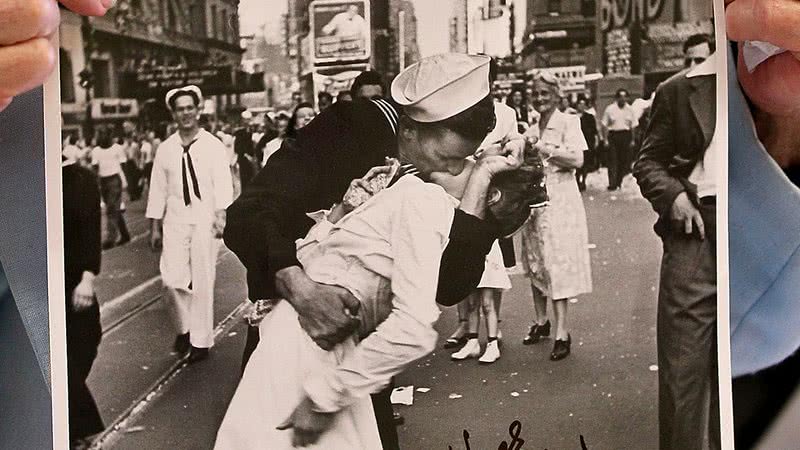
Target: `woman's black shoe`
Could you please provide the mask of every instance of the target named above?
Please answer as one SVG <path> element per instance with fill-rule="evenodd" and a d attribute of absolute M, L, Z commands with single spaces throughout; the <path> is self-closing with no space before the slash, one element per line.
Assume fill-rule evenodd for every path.
<path fill-rule="evenodd" d="M 571 348 L 571 337 L 568 333 L 568 337 L 566 341 L 562 340 L 555 340 L 554 346 L 550 356 L 550 361 L 557 361 L 561 360 L 565 358 L 570 354 Z"/>
<path fill-rule="evenodd" d="M 445 349 L 459 348 L 464 346 L 468 339 L 465 335 L 458 338 L 454 338 L 452 337 L 447 339 L 442 347 Z"/>
<path fill-rule="evenodd" d="M 189 333 L 184 333 L 186 334 L 181 334 L 176 337 L 173 348 L 178 354 L 182 355 L 189 351 L 191 347 L 190 341 L 190 337 Z"/>
<path fill-rule="evenodd" d="M 541 338 L 545 338 L 550 335 L 551 327 L 549 319 L 544 325 L 534 324 L 532 325 L 528 334 L 523 340 L 523 345 L 531 345 L 537 343 Z"/>

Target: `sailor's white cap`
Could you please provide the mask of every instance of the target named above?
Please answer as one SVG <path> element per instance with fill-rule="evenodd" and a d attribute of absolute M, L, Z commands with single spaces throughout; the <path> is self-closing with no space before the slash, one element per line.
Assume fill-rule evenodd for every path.
<path fill-rule="evenodd" d="M 406 69 L 395 78 L 391 87 L 392 98 L 403 107 L 406 114 L 415 121 L 428 123 L 441 121 L 463 112 L 476 104 L 490 93 L 489 72 L 491 58 L 487 56 L 456 53 L 445 53 L 424 58 Z"/>
<path fill-rule="evenodd" d="M 165 99 L 166 105 L 168 109 L 172 110 L 171 100 L 177 94 L 190 92 L 197 96 L 198 102 L 198 108 L 202 107 L 204 103 L 202 92 L 198 86 L 194 85 L 188 85 L 183 87 L 170 90 L 166 95 Z"/>

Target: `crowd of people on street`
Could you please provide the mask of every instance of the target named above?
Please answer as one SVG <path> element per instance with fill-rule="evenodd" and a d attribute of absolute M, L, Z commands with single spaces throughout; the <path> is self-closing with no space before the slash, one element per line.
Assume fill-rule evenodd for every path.
<path fill-rule="evenodd" d="M 380 73 L 363 72 L 346 95 L 321 92 L 315 104 L 299 98 L 291 109 L 265 115 L 263 123 L 254 123 L 249 112 L 231 124 L 201 113 L 204 97 L 199 87 L 187 86 L 167 92 L 165 103 L 175 120 L 162 133 L 126 123 L 119 127 L 98 126 L 89 141 L 66 135 L 63 150 L 64 165 L 93 169 L 99 188 L 97 215 L 103 209 L 106 219 L 102 250 L 131 242 L 125 219 L 126 204 L 145 198 L 152 249 L 161 252 L 160 272 L 177 325 L 172 350 L 193 363 L 206 359 L 213 344 L 213 311 L 217 256 L 221 238 L 245 265 L 251 309 L 245 317 L 249 325 L 242 380 L 218 434 L 217 449 L 278 447 L 317 442 L 325 448 L 397 448 L 396 421 L 389 399 L 394 377 L 413 361 L 434 350 L 439 305 L 457 306 L 459 325 L 445 343 L 455 362 L 473 358 L 487 365 L 501 358 L 501 296 L 512 287 L 509 269 L 520 268 L 531 288 L 531 325 L 521 342 L 530 346 L 552 337 L 551 361 L 559 361 L 571 355 L 572 332 L 568 318 L 569 299 L 592 292 L 588 226 L 581 191 L 587 190 L 587 175 L 606 165 L 609 191 L 619 189 L 647 135 L 652 96 L 629 103 L 629 91 L 620 88 L 598 121 L 593 99 L 586 95 L 565 96 L 558 78 L 544 70 L 535 72 L 510 92 L 496 87 L 497 69 L 491 57 L 447 54 L 423 59 L 386 85 Z M 524 182 L 502 186 L 503 173 L 517 173 L 528 166 Z M 73 377 L 82 383 L 83 404 L 94 405 L 85 383 L 88 369 Z M 487 335 L 483 351 L 478 337 L 482 315 Z M 98 432 L 95 425 L 73 435 L 83 437 Z M 93 262 L 86 271 L 96 276 L 100 265 Z"/>

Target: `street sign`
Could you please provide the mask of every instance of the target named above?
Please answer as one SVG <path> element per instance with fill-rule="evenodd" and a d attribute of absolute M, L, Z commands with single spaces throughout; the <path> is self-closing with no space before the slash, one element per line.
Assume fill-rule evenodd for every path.
<path fill-rule="evenodd" d="M 177 66 L 171 67 L 163 66 L 161 67 L 142 69 L 123 75 L 123 90 L 127 96 L 142 97 L 156 95 L 174 88 L 182 87 L 188 85 L 196 85 L 203 91 L 204 95 L 210 95 L 230 93 L 234 92 L 233 79 L 233 72 L 231 66 L 210 66 L 191 68 Z"/>
<path fill-rule="evenodd" d="M 585 83 L 586 79 L 586 65 L 579 65 L 575 66 L 556 67 L 532 69 L 529 73 L 540 72 L 548 72 L 556 78 L 563 93 L 580 92 L 584 91 L 586 87 Z"/>
<path fill-rule="evenodd" d="M 371 56 L 370 3 L 366 0 L 314 0 L 309 7 L 310 26 L 313 43 L 313 53 L 315 64 L 367 61 Z"/>
<path fill-rule="evenodd" d="M 91 118 L 99 120 L 128 119 L 136 118 L 139 113 L 138 102 L 134 99 L 110 98 L 96 98 L 91 100 Z"/>

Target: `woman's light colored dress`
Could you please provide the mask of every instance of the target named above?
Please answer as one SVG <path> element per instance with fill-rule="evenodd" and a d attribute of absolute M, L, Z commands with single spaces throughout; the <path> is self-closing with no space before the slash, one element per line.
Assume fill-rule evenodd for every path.
<path fill-rule="evenodd" d="M 588 234 L 585 210 L 575 177 L 575 169 L 558 166 L 552 159 L 545 163 L 546 183 L 549 199 L 548 206 L 533 210 L 532 216 L 521 233 L 523 266 L 533 285 L 551 299 L 565 299 L 592 291 L 590 258 L 588 248 Z M 580 117 L 555 110 L 540 138 L 543 143 L 558 147 L 560 151 L 578 155 L 588 148 L 580 127 Z"/>
<path fill-rule="evenodd" d="M 286 420 L 306 394 L 323 412 L 338 411 L 333 425 L 311 449 L 339 450 L 380 449 L 381 445 L 369 395 L 380 390 L 409 364 L 431 352 L 438 339 L 433 326 L 440 313 L 435 301 L 441 255 L 447 243 L 456 203 L 441 187 L 423 182 L 415 176 L 404 176 L 393 186 L 382 191 L 334 225 L 326 221 L 320 221 L 298 245 L 298 258 L 308 275 L 317 282 L 345 287 L 361 302 L 362 329 L 358 332 L 364 339 L 359 342 L 355 336 L 328 352 L 319 348 L 300 327 L 297 314 L 287 302 L 281 300 L 260 324 L 261 340 L 250 360 L 218 433 L 215 449 L 229 450 L 290 449 L 293 430 L 279 431 L 275 427 Z"/>
<path fill-rule="evenodd" d="M 479 283 L 478 288 L 487 288 L 507 290 L 512 288 L 510 279 L 504 264 L 502 252 L 497 239 L 492 245 L 491 249 L 485 260 L 485 269 Z"/>

